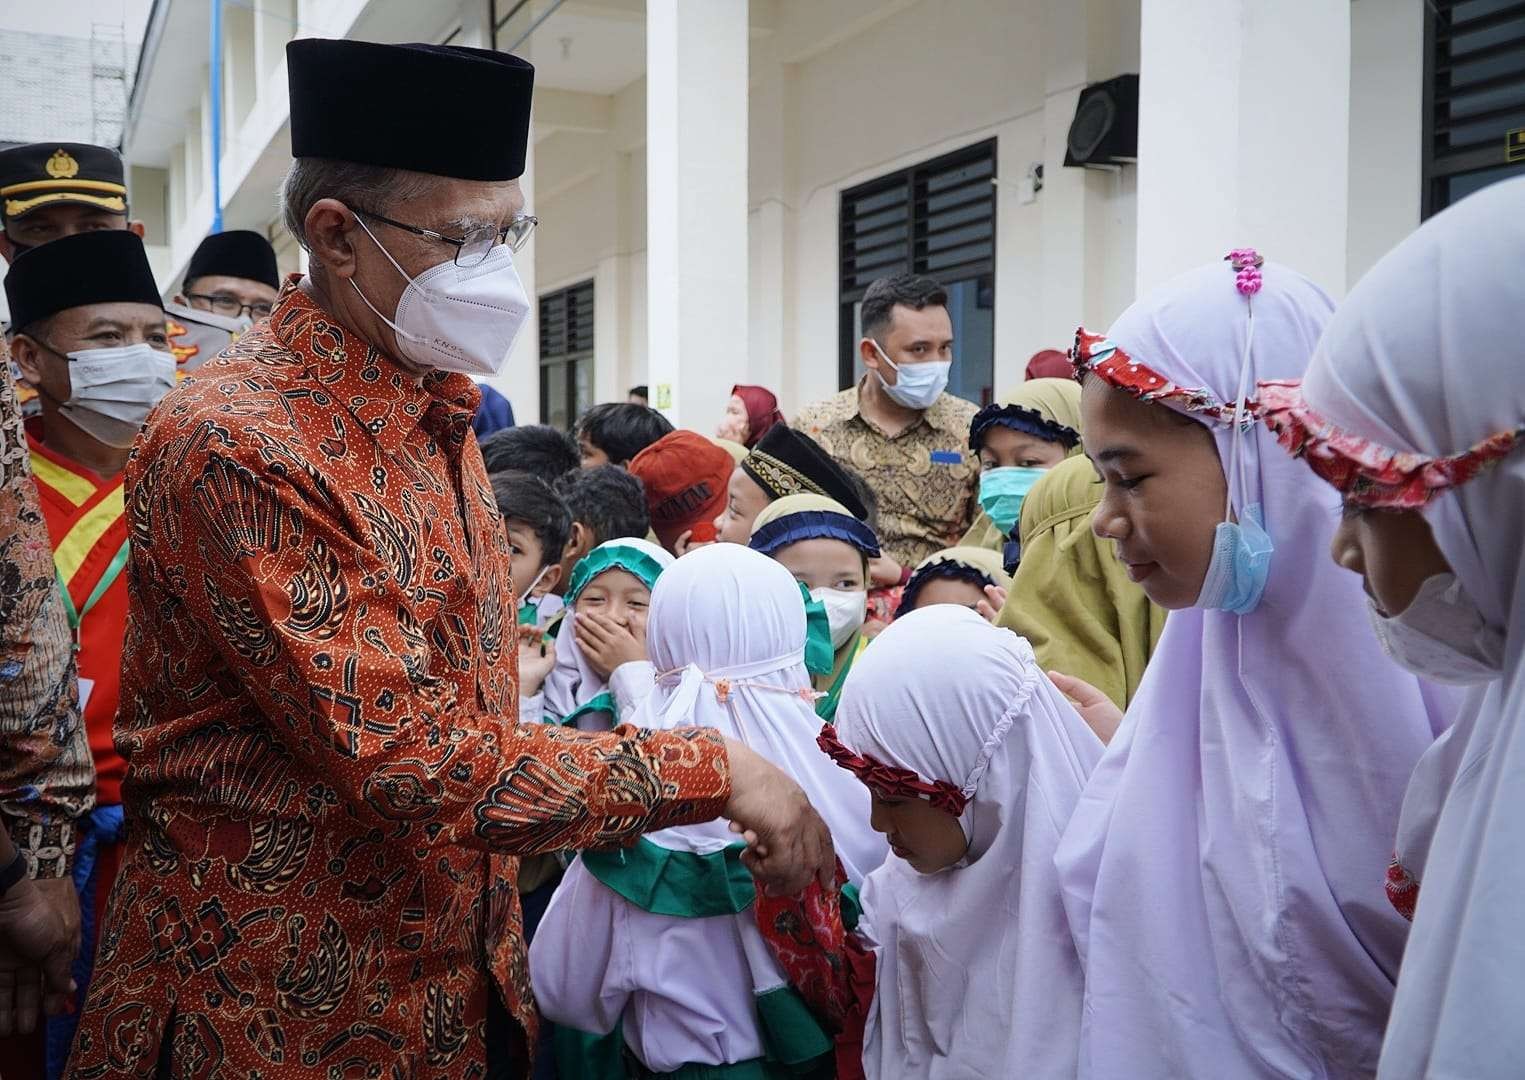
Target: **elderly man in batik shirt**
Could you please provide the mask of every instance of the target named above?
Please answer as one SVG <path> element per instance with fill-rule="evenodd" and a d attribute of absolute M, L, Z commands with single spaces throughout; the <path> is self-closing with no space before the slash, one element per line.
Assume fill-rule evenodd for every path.
<path fill-rule="evenodd" d="M 533 70 L 518 58 L 484 50 L 301 39 L 287 46 L 294 165 L 283 189 L 285 222 L 311 255 L 309 276 L 287 282 L 270 317 L 181 384 L 155 410 L 127 468 L 132 549 L 118 742 L 130 765 L 124 792 L 130 851 L 113 894 L 69 1076 L 456 1077 L 523 1074 L 536 1029 L 515 886 L 518 855 L 629 843 L 643 832 L 724 815 L 746 828 L 749 864 L 769 887 L 791 891 L 831 879 L 830 837 L 798 788 L 758 756 L 706 729 L 580 733 L 517 721 L 516 632 L 506 539 L 470 424 L 480 394 L 469 376 L 499 369 L 530 306 L 510 253 L 531 226 L 516 179 L 524 167 Z"/>

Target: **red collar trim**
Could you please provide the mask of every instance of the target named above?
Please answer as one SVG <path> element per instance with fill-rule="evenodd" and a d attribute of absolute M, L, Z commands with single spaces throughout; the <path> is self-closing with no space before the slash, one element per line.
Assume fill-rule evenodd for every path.
<path fill-rule="evenodd" d="M 883 798 L 916 798 L 926 800 L 934 807 L 956 816 L 961 816 L 969 799 L 960 788 L 945 780 L 926 781 L 913 771 L 886 764 L 871 757 L 853 752 L 838 740 L 833 725 L 825 724 L 816 742 L 838 765 L 851 772 L 876 795 Z"/>
<path fill-rule="evenodd" d="M 1459 454 L 1435 457 L 1393 450 L 1343 431 L 1306 404 L 1299 380 L 1262 382 L 1259 387 L 1262 420 L 1284 448 L 1307 463 L 1316 475 L 1338 489 L 1349 505 L 1378 509 L 1417 509 L 1427 504 L 1437 493 L 1461 485 L 1517 448 L 1525 434 L 1525 428 L 1495 434 Z"/>

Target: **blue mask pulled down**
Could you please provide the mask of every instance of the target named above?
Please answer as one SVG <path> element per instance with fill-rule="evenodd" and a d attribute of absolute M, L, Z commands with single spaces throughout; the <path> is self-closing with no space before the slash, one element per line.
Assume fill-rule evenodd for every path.
<path fill-rule="evenodd" d="M 1037 481 L 1045 474 L 1046 470 L 1031 467 L 1013 466 L 996 468 L 983 472 L 980 478 L 978 499 L 982 509 L 1004 535 L 1010 537 L 1015 535 L 1025 497 Z"/>
<path fill-rule="evenodd" d="M 1220 521 L 1215 530 L 1212 554 L 1203 585 L 1195 606 L 1206 609 L 1225 610 L 1238 615 L 1248 614 L 1257 607 L 1267 582 L 1274 545 L 1263 526 L 1261 505 L 1248 505 L 1238 521 Z"/>

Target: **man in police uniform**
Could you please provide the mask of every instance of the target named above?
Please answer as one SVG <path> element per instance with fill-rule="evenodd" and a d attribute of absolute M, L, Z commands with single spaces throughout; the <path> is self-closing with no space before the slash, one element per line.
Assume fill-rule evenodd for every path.
<path fill-rule="evenodd" d="M 81 825 L 74 868 L 86 933 L 81 955 L 93 957 L 95 933 L 120 860 L 122 828 L 121 785 L 126 767 L 112 740 L 128 604 L 125 568 L 129 552 L 122 472 L 132 444 L 150 408 L 174 385 L 174 368 L 156 284 L 140 239 L 130 231 L 112 228 L 67 236 L 18 256 L 4 281 L 13 321 L 9 336 L 10 352 L 25 381 L 38 391 L 43 411 L 26 424 L 34 478 L 51 543 L 65 614 L 73 632 L 79 672 L 79 702 L 96 771 L 96 808 Z M 73 1017 L 56 1017 L 49 1021 L 50 1076 L 59 1074 L 73 1034 Z M 83 1000 L 85 971 L 75 969 Z"/>
<path fill-rule="evenodd" d="M 0 151 L 0 258 L 12 263 L 22 252 L 70 234 L 105 229 L 127 229 L 141 238 L 144 234 L 143 222 L 129 220 L 123 161 L 113 149 L 81 143 L 48 142 L 25 145 Z"/>

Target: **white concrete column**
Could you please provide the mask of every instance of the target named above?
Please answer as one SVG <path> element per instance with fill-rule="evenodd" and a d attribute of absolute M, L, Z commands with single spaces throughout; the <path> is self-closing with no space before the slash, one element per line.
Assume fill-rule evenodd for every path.
<path fill-rule="evenodd" d="M 736 373 L 748 371 L 748 220 L 748 7 L 747 0 L 651 0 L 647 7 L 647 177 L 649 380 L 654 401 L 674 423 L 707 431 L 721 413 Z"/>
<path fill-rule="evenodd" d="M 1336 296 L 1343 295 L 1346 277 L 1350 70 L 1350 4 L 1315 0 L 1287 0 L 1270 6 L 1258 0 L 1142 0 L 1139 146 L 1137 287 L 1140 294 L 1174 275 L 1220 257 L 1233 247 L 1253 246 L 1268 258 L 1298 269 Z"/>
<path fill-rule="evenodd" d="M 1395 0 L 1351 0 L 1350 154 L 1347 286 L 1353 283 L 1420 223 L 1422 185 L 1422 125 L 1415 120 L 1423 114 L 1425 8 Z"/>
<path fill-rule="evenodd" d="M 500 374 L 483 380 L 508 397 L 513 407 L 516 424 L 540 423 L 540 385 L 538 315 L 539 308 L 535 269 L 536 233 L 532 233 L 526 245 L 513 255 L 514 264 L 529 299 L 529 313 L 510 353 L 508 361 Z M 532 123 L 527 145 L 525 171 L 519 180 L 524 196 L 524 213 L 535 215 L 535 168 L 536 152 L 534 132 Z"/>
<path fill-rule="evenodd" d="M 491 12 L 491 5 L 488 0 L 461 0 L 460 9 L 461 39 L 456 43 L 465 46 L 488 49 L 494 48 Z"/>
<path fill-rule="evenodd" d="M 785 364 L 786 342 L 794 337 L 794 297 L 790 272 L 796 216 L 788 203 L 795 187 L 795 130 L 792 124 L 792 88 L 796 75 L 793 65 L 780 63 L 760 49 L 750 80 L 748 154 L 750 212 L 748 242 L 749 341 L 746 368 L 737 370 L 733 381 L 762 385 L 775 392 L 786 415 L 792 415 L 802 404 L 794 363 Z"/>

